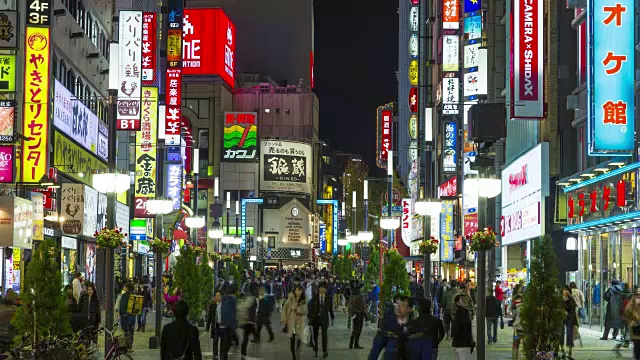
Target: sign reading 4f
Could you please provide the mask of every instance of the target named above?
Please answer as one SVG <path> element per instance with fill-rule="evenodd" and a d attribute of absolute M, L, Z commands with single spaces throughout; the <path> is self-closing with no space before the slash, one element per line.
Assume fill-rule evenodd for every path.
<path fill-rule="evenodd" d="M 51 10 L 52 4 L 52 0 L 30 0 L 26 2 L 27 7 L 26 12 L 27 26 L 41 26 L 46 27 L 50 26 Z"/>
<path fill-rule="evenodd" d="M 588 68 L 594 69 L 587 75 L 588 109 L 588 151 L 590 156 L 632 155 L 635 141 L 634 94 L 635 63 L 634 44 L 634 3 L 630 0 L 589 0 L 587 10 L 588 42 Z"/>

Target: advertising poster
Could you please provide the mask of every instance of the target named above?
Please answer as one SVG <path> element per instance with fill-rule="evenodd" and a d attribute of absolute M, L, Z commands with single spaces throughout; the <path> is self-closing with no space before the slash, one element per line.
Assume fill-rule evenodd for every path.
<path fill-rule="evenodd" d="M 140 11 L 121 10 L 119 14 L 119 38 L 120 50 L 119 48 L 118 80 L 121 85 L 118 89 L 117 110 L 117 117 L 119 125 L 123 122 L 130 123 L 140 120 L 140 115 L 141 107 L 140 100 L 141 96 L 142 54 L 142 31 L 143 13 Z M 131 130 L 136 130 L 136 127 L 128 127 Z M 127 127 L 119 127 L 122 129 L 127 129 Z"/>
<path fill-rule="evenodd" d="M 454 121 L 447 121 L 444 123 L 443 132 L 444 145 L 443 154 L 443 173 L 455 173 L 458 159 L 457 148 L 458 135 L 457 134 L 457 123 Z"/>
<path fill-rule="evenodd" d="M 157 64 L 156 57 L 157 36 L 156 31 L 157 21 L 155 12 L 143 12 L 142 37 L 142 85 L 153 85 L 153 83 L 156 79 L 156 68 Z"/>
<path fill-rule="evenodd" d="M 62 233 L 66 235 L 81 235 L 83 227 L 85 204 L 85 193 L 84 189 L 85 185 L 81 184 L 62 184 L 61 189 L 61 215 L 64 219 L 62 227 Z"/>
<path fill-rule="evenodd" d="M 443 35 L 443 51 L 442 49 L 443 58 L 442 63 L 443 71 L 450 71 L 454 72 L 459 70 L 459 35 Z"/>
<path fill-rule="evenodd" d="M 37 192 L 31 192 L 31 200 L 33 204 L 33 222 L 32 239 L 39 241 L 44 240 L 44 194 Z"/>
<path fill-rule="evenodd" d="M 85 264 L 86 270 L 85 279 L 91 283 L 95 283 L 96 277 L 96 244 L 90 242 L 86 244 L 86 253 Z"/>
<path fill-rule="evenodd" d="M 98 191 L 90 187 L 85 185 L 84 206 L 84 215 L 83 228 L 82 235 L 92 238 L 97 228 L 98 195 Z"/>
<path fill-rule="evenodd" d="M 272 191 L 289 192 L 310 194 L 313 174 L 312 151 L 312 147 L 308 144 L 296 142 L 275 140 L 262 140 L 260 152 L 260 171 L 261 175 L 260 190 L 265 191 Z"/>
<path fill-rule="evenodd" d="M 636 54 L 634 36 L 636 28 L 634 18 L 635 3 L 630 0 L 603 0 L 599 1 L 589 0 L 587 10 L 587 69 L 593 69 L 587 72 L 587 122 L 588 152 L 590 156 L 633 155 L 635 144 L 635 52 Z"/>
<path fill-rule="evenodd" d="M 15 100 L 0 100 L 0 142 L 14 142 L 14 133 L 16 116 L 16 112 L 15 107 L 16 103 Z"/>
<path fill-rule="evenodd" d="M 57 131 L 54 131 L 54 164 L 63 164 L 66 166 L 73 166 L 74 172 L 65 173 L 66 175 L 80 182 L 92 183 L 92 172 L 96 170 L 106 170 L 107 166 L 104 162 L 100 160 Z M 79 172 L 82 172 L 86 175 L 83 177 L 79 177 Z"/>
<path fill-rule="evenodd" d="M 16 92 L 16 55 L 2 54 L 0 56 L 0 92 Z M 0 32 L 2 29 L 1 24 L 2 18 L 2 12 L 0 12 Z"/>
<path fill-rule="evenodd" d="M 464 19 L 464 33 L 468 35 L 468 40 L 473 40 L 480 39 L 482 35 L 482 18 L 479 14 L 475 16 L 469 16 Z"/>
<path fill-rule="evenodd" d="M 454 258 L 454 245 L 455 241 L 454 236 L 454 225 L 453 220 L 455 200 L 443 200 L 441 205 L 440 224 L 440 235 L 441 239 L 440 248 L 441 251 L 440 256 L 440 260 L 444 262 L 452 262 Z"/>
<path fill-rule="evenodd" d="M 16 166 L 14 160 L 14 147 L 10 145 L 0 145 L 0 183 L 13 183 L 14 179 L 14 171 Z"/>
<path fill-rule="evenodd" d="M 97 116 L 79 100 L 57 80 L 54 81 L 54 99 L 55 103 L 53 124 L 56 128 L 79 144 L 85 149 L 93 154 L 97 154 L 98 146 L 98 139 L 99 121 Z"/>
<path fill-rule="evenodd" d="M 460 11 L 459 4 L 459 0 L 442 0 L 442 11 L 443 29 L 459 29 L 459 15 Z"/>
<path fill-rule="evenodd" d="M 102 193 L 98 193 L 97 217 L 96 226 L 96 231 L 98 231 L 106 227 L 107 200 L 107 195 Z"/>
<path fill-rule="evenodd" d="M 24 97 L 23 112 L 23 124 L 22 133 L 26 138 L 22 141 L 21 168 L 21 177 L 20 181 L 28 183 L 38 182 L 45 175 L 47 168 L 48 141 L 49 97 L 50 71 L 50 32 L 49 28 L 32 27 L 28 25 L 25 36 L 26 39 L 24 73 L 28 74 L 24 80 L 24 93 L 30 95 Z"/>
<path fill-rule="evenodd" d="M 257 113 L 253 112 L 227 112 L 224 115 L 225 117 L 223 147 L 223 157 L 222 161 L 239 162 L 254 162 L 258 160 L 257 127 Z"/>

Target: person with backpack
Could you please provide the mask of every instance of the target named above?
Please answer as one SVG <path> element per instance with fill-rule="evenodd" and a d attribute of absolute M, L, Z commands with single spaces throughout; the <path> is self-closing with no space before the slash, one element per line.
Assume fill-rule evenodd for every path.
<path fill-rule="evenodd" d="M 255 340 L 257 338 L 256 329 L 257 301 L 251 292 L 244 296 L 239 303 L 237 311 L 238 315 L 238 324 L 243 331 L 243 335 L 241 345 L 241 355 L 243 359 L 247 356 L 247 347 L 250 335 L 253 335 Z"/>
<path fill-rule="evenodd" d="M 142 297 L 142 309 L 141 313 L 137 317 L 137 331 L 145 332 L 146 320 L 147 314 L 153 307 L 153 302 L 151 288 L 147 278 L 146 282 L 142 281 L 138 286 L 137 296 L 138 295 Z"/>
<path fill-rule="evenodd" d="M 125 335 L 129 340 L 129 346 L 133 345 L 135 325 L 136 314 L 133 313 L 134 305 L 135 300 L 133 290 L 134 292 L 134 286 L 132 282 L 127 282 L 124 287 L 124 291 L 120 298 L 119 306 L 120 322 L 121 327 Z"/>
<path fill-rule="evenodd" d="M 189 311 L 188 305 L 184 300 L 180 300 L 175 304 L 174 311 L 175 319 L 171 323 L 164 325 L 161 336 L 161 360 L 202 360 L 202 355 L 198 330 L 195 326 L 191 325 L 187 319 Z"/>

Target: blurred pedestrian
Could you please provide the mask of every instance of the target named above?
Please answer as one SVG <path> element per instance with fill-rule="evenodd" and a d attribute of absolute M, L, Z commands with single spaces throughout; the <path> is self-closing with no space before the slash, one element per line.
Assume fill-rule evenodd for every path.
<path fill-rule="evenodd" d="M 437 360 L 438 354 L 439 343 L 444 339 L 445 335 L 443 324 L 441 320 L 432 314 L 431 309 L 431 300 L 424 298 L 418 299 L 418 311 L 419 315 L 417 319 L 412 319 L 409 323 L 409 358 L 413 360 Z"/>
<path fill-rule="evenodd" d="M 327 284 L 323 282 L 319 284 L 319 293 L 315 295 L 310 303 L 308 313 L 309 322 L 312 327 L 314 354 L 317 357 L 319 345 L 318 344 L 320 330 L 322 334 L 322 346 L 323 358 L 328 357 L 327 345 L 328 343 L 328 327 L 333 324 L 334 317 L 333 305 L 327 291 Z"/>
<path fill-rule="evenodd" d="M 147 278 L 147 281 L 142 280 L 138 286 L 137 295 L 142 296 L 143 302 L 141 313 L 137 317 L 137 331 L 145 332 L 147 314 L 153 307 L 153 301 L 151 288 L 150 284 Z"/>
<path fill-rule="evenodd" d="M 256 339 L 259 343 L 261 336 L 261 331 L 263 326 L 266 328 L 269 335 L 269 342 L 273 342 L 275 338 L 274 335 L 271 324 L 271 316 L 274 310 L 275 302 L 274 296 L 266 294 L 266 291 L 264 287 L 260 287 L 258 295 L 257 322 L 257 331 L 256 333 L 257 337 Z"/>
<path fill-rule="evenodd" d="M 365 301 L 363 296 L 360 292 L 359 287 L 353 287 L 349 302 L 349 318 L 352 319 L 353 327 L 350 339 L 349 346 L 350 349 L 354 348 L 357 349 L 364 349 L 360 346 L 359 341 L 365 319 L 367 316 Z"/>
<path fill-rule="evenodd" d="M 630 331 L 630 338 L 633 343 L 634 351 L 634 360 L 640 360 L 640 289 L 636 289 L 636 291 L 625 310 L 625 318 L 628 323 Z"/>
<path fill-rule="evenodd" d="M 209 307 L 207 315 L 206 331 L 211 331 L 211 338 L 213 338 L 213 351 L 214 359 L 227 360 L 233 336 L 237 325 L 235 297 L 228 295 L 223 295 L 222 290 L 217 290 L 214 297 L 214 301 Z"/>
<path fill-rule="evenodd" d="M 489 292 L 485 299 L 486 311 L 486 324 L 487 330 L 488 344 L 494 344 L 497 342 L 498 324 L 498 318 L 502 318 L 502 308 L 501 303 L 493 293 Z"/>
<path fill-rule="evenodd" d="M 618 280 L 613 280 L 610 288 L 604 293 L 604 298 L 607 302 L 605 317 L 605 322 L 604 333 L 600 340 L 608 340 L 610 330 L 613 329 L 613 339 L 617 338 L 619 330 L 625 326 L 621 315 L 623 312 L 623 294 L 622 296 L 623 288 Z"/>
<path fill-rule="evenodd" d="M 188 305 L 184 300 L 180 300 L 175 304 L 174 311 L 175 319 L 170 323 L 164 326 L 161 337 L 161 360 L 183 359 L 188 360 L 202 360 L 202 355 L 198 330 L 195 326 L 190 324 L 187 318 L 189 311 Z"/>

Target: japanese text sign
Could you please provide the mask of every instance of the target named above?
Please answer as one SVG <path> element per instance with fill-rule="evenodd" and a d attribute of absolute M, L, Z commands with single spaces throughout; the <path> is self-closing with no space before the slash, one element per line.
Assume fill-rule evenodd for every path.
<path fill-rule="evenodd" d="M 49 102 L 50 67 L 50 32 L 49 28 L 26 27 L 24 98 L 24 104 L 23 108 L 24 118 L 22 131 L 25 138 L 22 142 L 21 159 L 21 181 L 30 183 L 39 181 L 46 172 L 47 167 Z"/>
<path fill-rule="evenodd" d="M 168 145 L 180 145 L 181 123 L 181 111 L 182 69 L 178 68 L 166 69 L 165 120 L 165 143 Z"/>
<path fill-rule="evenodd" d="M 196 9 L 184 9 L 183 39 L 183 70 L 185 75 L 219 75 L 230 87 L 234 88 L 235 55 L 236 33 L 235 26 L 221 8 L 200 8 Z"/>
<path fill-rule="evenodd" d="M 459 35 L 443 35 L 443 45 L 442 54 L 443 58 L 442 63 L 442 67 L 443 71 L 459 71 Z"/>
<path fill-rule="evenodd" d="M 14 139 L 15 113 L 15 100 L 0 100 L 0 142 L 12 142 Z"/>
<path fill-rule="evenodd" d="M 454 121 L 445 121 L 443 128 L 443 134 L 444 148 L 442 153 L 443 155 L 443 173 L 456 173 L 458 155 L 457 157 L 457 144 L 458 140 L 457 127 L 457 123 Z"/>
<path fill-rule="evenodd" d="M 158 89 L 155 87 L 144 87 L 142 90 L 142 109 L 141 130 L 136 133 L 136 144 L 135 157 L 136 161 L 135 170 L 135 198 L 141 197 L 147 198 L 156 196 L 156 158 L 158 110 Z"/>
<path fill-rule="evenodd" d="M 225 112 L 223 151 L 223 157 L 222 161 L 245 162 L 252 162 L 258 159 L 257 132 L 257 113 L 253 112 Z"/>
<path fill-rule="evenodd" d="M 470 213 L 464 215 L 464 221 L 463 232 L 465 236 L 471 234 L 473 234 L 478 231 L 478 211 Z"/>
<path fill-rule="evenodd" d="M 26 19 L 27 27 L 32 26 L 42 27 L 46 27 L 50 26 L 51 22 L 51 10 L 53 7 L 53 0 L 27 0 L 26 3 Z"/>
<path fill-rule="evenodd" d="M 17 17 L 17 11 L 3 10 L 5 11 L 0 11 L 0 48 L 5 49 L 15 49 L 17 46 L 18 31 L 17 24 L 18 24 Z"/>
<path fill-rule="evenodd" d="M 482 18 L 479 14 L 474 16 L 469 16 L 464 19 L 464 33 L 467 34 L 467 40 L 471 40 L 480 39 L 482 35 Z"/>
<path fill-rule="evenodd" d="M 409 15 L 409 23 L 410 27 L 409 27 L 411 32 L 418 32 L 419 30 L 419 7 L 417 6 L 413 6 L 410 8 Z"/>
<path fill-rule="evenodd" d="M 92 172 L 99 170 L 107 170 L 106 164 L 78 145 L 61 132 L 54 131 L 53 146 L 53 164 L 63 164 L 67 166 L 73 166 L 73 172 L 69 171 L 65 175 L 74 179 L 79 182 L 90 184 L 92 183 Z M 79 173 L 86 174 L 81 178 Z"/>
<path fill-rule="evenodd" d="M 402 203 L 401 229 L 401 234 L 402 240 L 407 247 L 410 243 L 412 239 L 412 198 L 403 198 Z"/>
<path fill-rule="evenodd" d="M 409 93 L 409 97 L 408 101 L 409 107 L 410 112 L 414 113 L 418 111 L 418 88 L 416 87 L 411 87 Z"/>
<path fill-rule="evenodd" d="M 513 39 L 512 92 L 515 105 L 511 107 L 512 118 L 531 119 L 544 118 L 544 76 L 543 72 L 544 62 L 544 35 L 543 31 L 544 19 L 544 1 L 534 0 L 514 0 L 514 34 Z"/>
<path fill-rule="evenodd" d="M 442 82 L 442 95 L 443 111 L 442 109 L 444 115 L 457 115 L 459 110 L 458 111 L 459 93 L 459 79 L 456 77 L 445 77 Z"/>
<path fill-rule="evenodd" d="M 142 29 L 143 13 L 140 11 L 120 11 L 119 28 L 119 53 L 118 76 L 119 83 L 117 105 L 117 120 L 120 125 L 123 121 L 131 124 L 139 123 L 140 115 L 141 79 L 142 51 Z M 120 129 L 137 129 L 139 126 L 119 126 Z"/>
<path fill-rule="evenodd" d="M 475 43 L 477 44 L 468 45 L 464 47 L 464 68 L 466 69 L 476 67 L 479 65 L 479 55 L 480 43 Z"/>
<path fill-rule="evenodd" d="M 156 31 L 157 21 L 155 12 L 143 12 L 142 37 L 142 81 L 143 85 L 152 85 L 156 78 L 156 59 L 157 37 Z"/>
<path fill-rule="evenodd" d="M 378 134 L 379 138 L 378 145 L 378 165 L 383 168 L 386 168 L 388 159 L 388 151 L 392 149 L 392 110 L 386 109 L 382 108 L 378 108 L 378 123 L 379 129 Z"/>
<path fill-rule="evenodd" d="M 81 184 L 62 184 L 61 189 L 61 208 L 62 216 L 65 219 L 62 225 L 62 232 L 66 235 L 81 235 L 84 221 L 85 201 L 85 185 Z"/>
<path fill-rule="evenodd" d="M 272 191 L 289 192 L 310 194 L 312 190 L 313 169 L 312 148 L 309 144 L 288 141 L 272 140 L 262 140 L 260 150 L 260 170 L 261 176 L 260 191 Z"/>
<path fill-rule="evenodd" d="M 634 149 L 635 131 L 634 103 L 635 73 L 635 62 L 634 35 L 635 31 L 634 14 L 634 2 L 630 0 L 589 0 L 587 10 L 587 59 L 588 63 L 587 68 L 592 70 L 587 72 L 588 152 L 590 156 L 601 156 L 615 153 L 619 155 L 632 155 Z"/>
<path fill-rule="evenodd" d="M 14 147 L 11 145 L 0 145 L 0 183 L 13 183 L 14 179 L 14 171 L 15 167 L 14 154 Z"/>
<path fill-rule="evenodd" d="M 0 92 L 15 92 L 16 78 L 16 55 L 0 55 Z M 0 20 L 0 27 L 1 25 L 1 18 Z"/>
<path fill-rule="evenodd" d="M 167 164 L 167 176 L 165 192 L 166 196 L 172 199 L 173 205 L 173 209 L 176 210 L 180 208 L 182 187 L 182 176 L 183 172 L 181 164 Z"/>
<path fill-rule="evenodd" d="M 459 29 L 459 11 L 460 13 L 459 4 L 459 0 L 443 0 L 442 14 L 443 24 L 443 29 Z"/>
<path fill-rule="evenodd" d="M 443 200 L 441 205 L 440 222 L 440 257 L 442 262 L 452 262 L 454 257 L 454 241 L 455 243 L 454 234 L 454 200 Z"/>
<path fill-rule="evenodd" d="M 449 197 L 456 196 L 457 194 L 457 176 L 453 176 L 447 180 L 443 183 L 439 185 L 438 190 L 438 198 L 445 197 Z"/>

